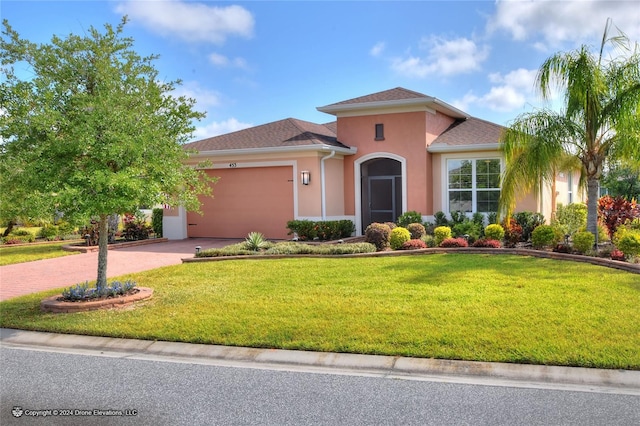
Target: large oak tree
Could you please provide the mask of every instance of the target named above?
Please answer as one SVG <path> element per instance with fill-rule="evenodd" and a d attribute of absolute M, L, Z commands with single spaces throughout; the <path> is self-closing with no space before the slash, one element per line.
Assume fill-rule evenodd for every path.
<path fill-rule="evenodd" d="M 188 154 L 182 146 L 192 134 L 194 122 L 204 116 L 194 110 L 194 99 L 171 95 L 180 81 L 161 81 L 153 63 L 158 56 L 141 57 L 134 50 L 134 39 L 122 35 L 127 21 L 126 16 L 117 27 L 106 24 L 102 31 L 92 27 L 82 36 L 72 34 L 64 38 L 53 36 L 50 43 L 38 44 L 22 39 L 5 19 L 3 26 L 0 53 L 3 79 L 0 85 L 0 188 L 4 204 L 9 203 L 5 213 L 38 212 L 43 216 L 61 212 L 68 218 L 98 218 L 100 231 L 97 287 L 106 286 L 107 248 L 107 219 L 109 215 L 135 212 L 140 207 L 160 204 L 179 205 L 198 210 L 198 194 L 211 194 L 209 181 L 203 173 L 183 163 Z"/>

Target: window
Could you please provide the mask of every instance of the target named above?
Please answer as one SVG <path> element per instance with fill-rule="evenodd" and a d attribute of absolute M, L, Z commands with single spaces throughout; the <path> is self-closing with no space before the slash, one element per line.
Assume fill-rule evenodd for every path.
<path fill-rule="evenodd" d="M 501 164 L 500 159 L 447 159 L 447 183 L 448 211 L 462 211 L 466 213 L 474 213 L 479 212 L 483 213 L 496 212 L 498 208 L 498 201 L 500 193 L 500 184 Z"/>
<path fill-rule="evenodd" d="M 568 180 L 567 178 L 568 186 L 568 202 L 569 204 L 573 203 L 573 172 L 568 172 Z"/>
<path fill-rule="evenodd" d="M 384 140 L 384 125 L 382 124 L 375 124 L 375 140 L 377 141 Z"/>

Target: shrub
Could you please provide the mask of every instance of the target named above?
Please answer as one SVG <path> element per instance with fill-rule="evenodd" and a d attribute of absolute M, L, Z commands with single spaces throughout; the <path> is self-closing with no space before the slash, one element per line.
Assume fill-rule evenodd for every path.
<path fill-rule="evenodd" d="M 428 248 L 425 242 L 420 239 L 411 239 L 411 240 L 404 242 L 400 248 L 402 250 L 412 250 Z"/>
<path fill-rule="evenodd" d="M 308 220 L 293 220 L 286 223 L 289 230 L 288 235 L 296 234 L 299 240 L 304 241 L 309 241 L 317 239 L 322 241 L 335 240 L 350 237 L 356 229 L 352 221 L 348 220 L 324 221 L 320 221 L 316 222 Z"/>
<path fill-rule="evenodd" d="M 421 239 L 425 244 L 428 248 L 432 248 L 437 246 L 435 239 L 433 235 L 427 235 L 424 235 Z"/>
<path fill-rule="evenodd" d="M 542 214 L 528 211 L 514 213 L 513 217 L 516 223 L 522 228 L 522 232 L 521 241 L 528 241 L 531 239 L 531 235 L 534 229 L 546 222 Z"/>
<path fill-rule="evenodd" d="M 123 220 L 124 228 L 122 234 L 125 240 L 130 241 L 135 241 L 148 239 L 149 235 L 152 230 L 151 226 L 146 221 L 146 219 L 142 212 L 139 211 L 134 214 L 125 214 Z"/>
<path fill-rule="evenodd" d="M 395 222 L 385 222 L 384 224 L 388 226 L 389 226 L 390 230 L 392 230 L 396 228 L 397 226 Z"/>
<path fill-rule="evenodd" d="M 489 248 L 501 248 L 501 243 L 499 240 L 483 238 L 484 239 L 479 239 L 472 244 L 472 247 Z"/>
<path fill-rule="evenodd" d="M 455 224 L 459 224 L 464 222 L 468 220 L 467 216 L 466 216 L 465 212 L 461 211 L 452 211 L 451 213 L 450 211 L 451 221 L 450 223 L 453 227 Z"/>
<path fill-rule="evenodd" d="M 618 227 L 622 225 L 626 222 L 640 217 L 640 206 L 634 201 L 629 201 L 622 197 L 612 197 L 608 195 L 605 195 L 598 200 L 598 216 L 607 228 L 610 237 L 613 237 Z"/>
<path fill-rule="evenodd" d="M 563 253 L 571 253 L 571 247 L 569 244 L 559 243 L 561 244 L 557 244 L 553 249 L 554 252 Z"/>
<path fill-rule="evenodd" d="M 373 244 L 376 247 L 377 251 L 381 251 L 386 250 L 389 246 L 389 241 L 391 229 L 387 224 L 376 223 L 372 223 L 366 228 L 365 233 L 365 242 Z"/>
<path fill-rule="evenodd" d="M 452 229 L 452 232 L 455 237 L 461 237 L 468 236 L 468 241 L 472 242 L 480 238 L 482 231 L 482 226 L 475 222 L 466 220 L 462 222 L 455 224 Z"/>
<path fill-rule="evenodd" d="M 348 254 L 367 253 L 376 252 L 376 246 L 372 244 L 368 243 L 351 243 L 349 244 L 326 244 L 314 247 L 320 254 L 337 255 Z"/>
<path fill-rule="evenodd" d="M 468 247 L 468 242 L 463 238 L 447 238 L 441 242 L 439 246 L 445 248 L 464 247 Z"/>
<path fill-rule="evenodd" d="M 556 233 L 551 225 L 540 225 L 533 230 L 531 237 L 532 243 L 534 248 L 539 249 L 559 243 L 556 238 Z"/>
<path fill-rule="evenodd" d="M 55 239 L 55 237 L 59 235 L 59 228 L 56 226 L 48 224 L 42 227 L 39 232 L 39 237 L 47 240 L 51 240 Z"/>
<path fill-rule="evenodd" d="M 496 212 L 491 212 L 487 214 L 487 223 L 490 224 L 497 224 L 498 222 L 498 213 Z"/>
<path fill-rule="evenodd" d="M 511 220 L 507 226 L 506 222 L 503 227 L 505 234 L 504 236 L 505 246 L 510 247 L 515 247 L 517 243 L 521 242 L 523 233 L 522 232 L 522 227 L 513 220 Z"/>
<path fill-rule="evenodd" d="M 439 211 L 434 214 L 435 225 L 436 227 L 443 226 L 449 226 L 449 222 L 445 213 L 441 211 Z"/>
<path fill-rule="evenodd" d="M 426 236 L 426 230 L 424 226 L 420 223 L 409 223 L 406 228 L 409 231 L 411 235 L 411 239 L 421 239 L 425 234 Z"/>
<path fill-rule="evenodd" d="M 625 257 L 624 253 L 618 249 L 613 249 L 610 254 L 610 258 L 613 260 L 624 261 L 626 260 Z"/>
<path fill-rule="evenodd" d="M 627 231 L 619 240 L 616 246 L 623 252 L 626 257 L 632 258 L 636 257 L 640 255 L 640 232 L 634 231 Z"/>
<path fill-rule="evenodd" d="M 557 226 L 561 229 L 564 234 L 572 235 L 581 229 L 586 227 L 587 219 L 587 205 L 580 203 L 571 203 L 566 206 L 559 204 L 555 214 L 555 218 L 552 222 L 552 225 Z"/>
<path fill-rule="evenodd" d="M 152 211 L 152 227 L 154 234 L 158 237 L 162 237 L 163 233 L 163 215 L 164 209 L 160 208 L 154 208 Z"/>
<path fill-rule="evenodd" d="M 267 242 L 263 234 L 259 232 L 250 232 L 245 240 L 245 248 L 248 250 L 257 251 L 265 247 Z"/>
<path fill-rule="evenodd" d="M 421 213 L 414 211 L 408 211 L 399 216 L 396 222 L 398 226 L 402 227 L 407 228 L 409 224 L 415 223 L 422 224 L 423 221 Z"/>
<path fill-rule="evenodd" d="M 491 240 L 495 240 L 500 241 L 504 238 L 505 234 L 504 228 L 500 225 L 495 223 L 487 226 L 484 231 L 484 235 L 486 239 Z"/>
<path fill-rule="evenodd" d="M 484 214 L 477 212 L 473 214 L 472 218 L 472 222 L 478 225 L 480 229 L 483 229 L 484 228 L 485 218 Z"/>
<path fill-rule="evenodd" d="M 411 235 L 409 231 L 405 228 L 401 227 L 396 227 L 391 231 L 390 238 L 390 245 L 391 249 L 396 250 L 400 249 L 404 243 L 411 239 Z"/>
<path fill-rule="evenodd" d="M 579 253 L 584 254 L 588 252 L 593 248 L 595 241 L 595 237 L 593 233 L 586 231 L 580 231 L 582 232 L 577 232 L 572 236 L 573 249 Z"/>
<path fill-rule="evenodd" d="M 447 226 L 439 226 L 434 229 L 434 233 L 435 245 L 438 246 L 446 239 L 451 238 L 452 236 L 451 228 Z"/>

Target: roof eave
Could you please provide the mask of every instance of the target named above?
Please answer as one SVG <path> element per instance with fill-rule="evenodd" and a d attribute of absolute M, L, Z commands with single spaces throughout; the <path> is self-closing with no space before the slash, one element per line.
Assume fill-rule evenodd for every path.
<path fill-rule="evenodd" d="M 322 145 L 306 145 L 287 147 L 276 147 L 254 148 L 232 149 L 200 151 L 190 154 L 190 158 L 219 157 L 233 155 L 269 154 L 304 152 L 311 152 L 315 151 L 322 152 L 329 152 L 334 151 L 341 154 L 348 155 L 356 154 L 357 148 L 353 147 L 349 148 L 339 147 L 324 144 Z"/>
<path fill-rule="evenodd" d="M 467 152 L 490 151 L 497 151 L 500 147 L 500 143 L 485 143 L 483 144 L 461 145 L 433 144 L 427 148 L 427 152 L 434 153 L 450 153 Z"/>
<path fill-rule="evenodd" d="M 385 101 L 345 104 L 329 105 L 315 108 L 319 111 L 337 116 L 348 112 L 359 111 L 365 112 L 384 109 L 403 108 L 415 108 L 416 111 L 423 109 L 427 111 L 432 110 L 439 111 L 455 118 L 470 118 L 470 115 L 434 97 L 425 97 L 423 98 L 417 98 Z"/>

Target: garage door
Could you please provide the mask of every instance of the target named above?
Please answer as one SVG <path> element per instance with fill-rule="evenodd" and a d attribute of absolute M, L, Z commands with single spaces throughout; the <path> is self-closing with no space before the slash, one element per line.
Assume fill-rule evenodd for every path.
<path fill-rule="evenodd" d="M 293 169 L 290 165 L 281 167 L 269 167 L 226 169 L 218 169 L 207 171 L 210 176 L 216 176 L 220 178 L 213 188 L 214 198 L 206 197 L 201 198 L 203 215 L 191 212 L 187 213 L 188 237 L 245 238 L 249 232 L 257 231 L 272 239 L 287 239 L 286 223 L 294 218 L 293 189 Z"/>

